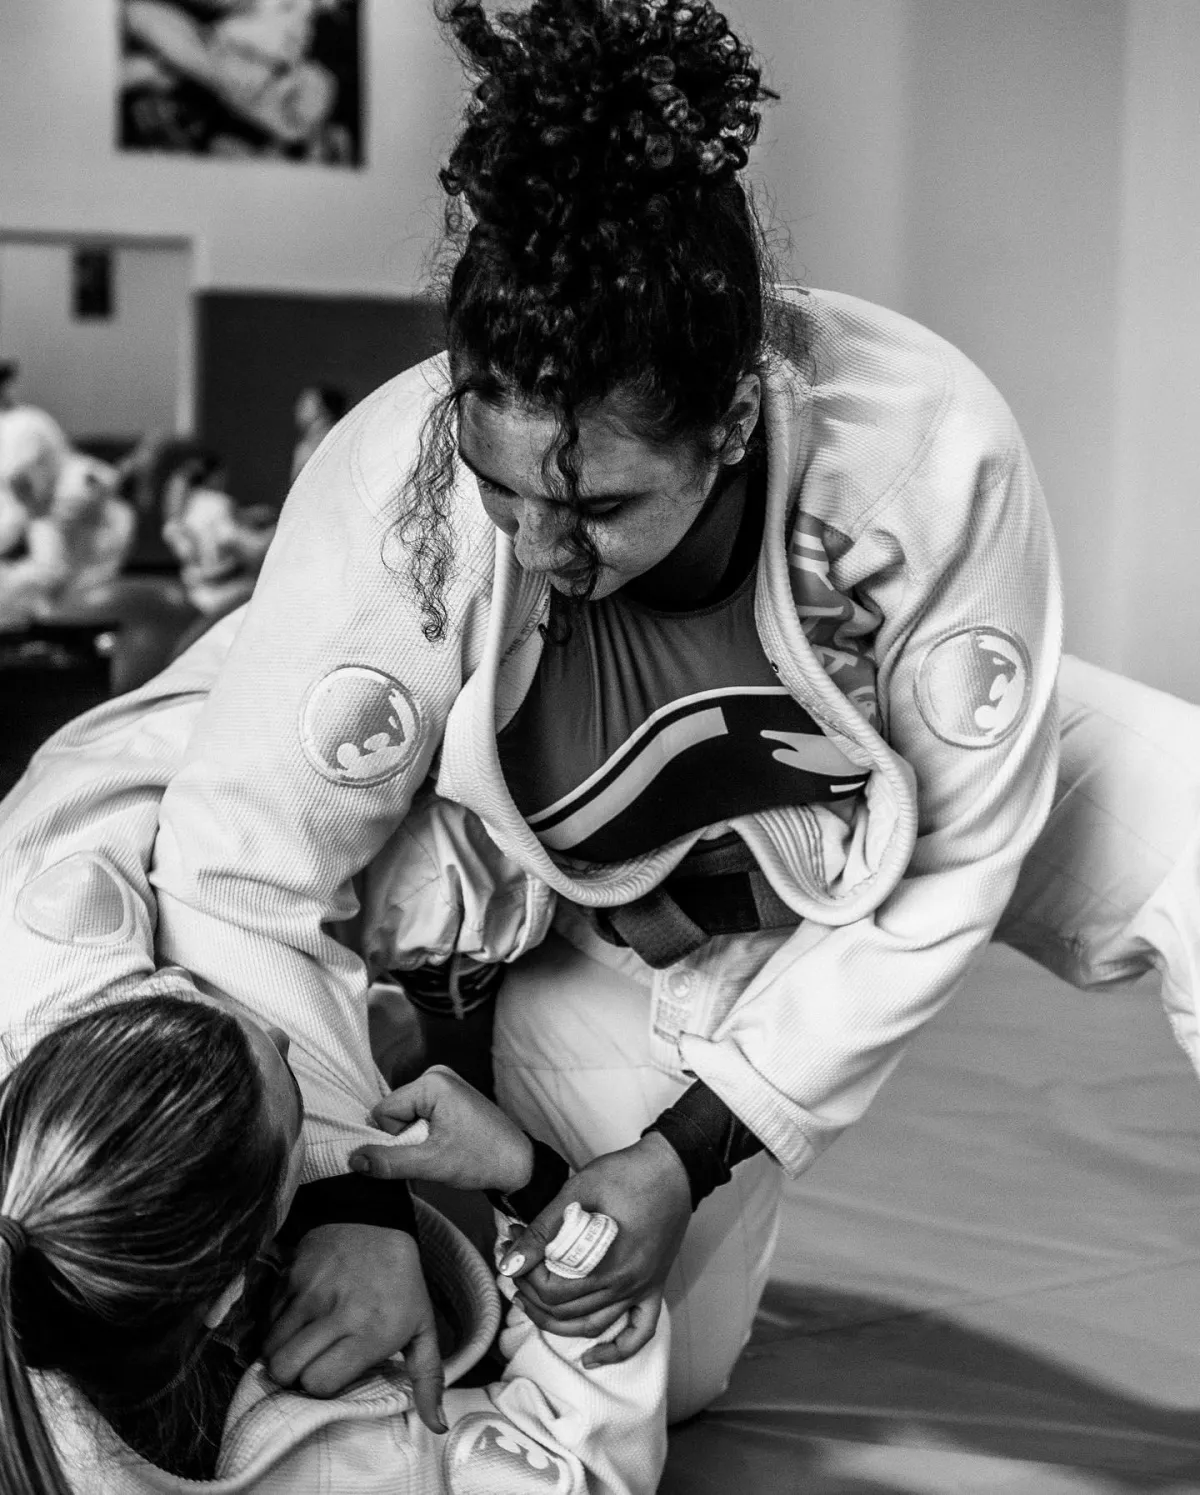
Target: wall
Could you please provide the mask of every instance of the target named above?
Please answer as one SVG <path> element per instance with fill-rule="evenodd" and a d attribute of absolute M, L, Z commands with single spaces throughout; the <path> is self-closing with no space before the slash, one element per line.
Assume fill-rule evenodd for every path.
<path fill-rule="evenodd" d="M 763 132 L 752 157 L 751 174 L 764 186 L 770 221 L 779 237 L 785 268 L 810 285 L 848 290 L 886 305 L 899 306 L 904 296 L 905 250 L 905 198 L 909 141 L 902 123 L 908 94 L 908 0 L 741 0 L 723 7 L 765 62 L 766 80 L 782 97 L 765 110 Z"/>
<path fill-rule="evenodd" d="M 1191 0 L 1137 0 L 1130 6 L 1126 84 L 1117 373 L 1120 392 L 1115 434 L 1115 480 L 1118 502 L 1109 585 L 1118 612 L 1119 668 L 1147 681 L 1200 699 L 1200 589 L 1196 577 L 1200 555 L 1200 107 L 1196 98 L 1200 70 L 1200 7 Z"/>
<path fill-rule="evenodd" d="M 359 171 L 281 163 L 236 162 L 118 153 L 114 146 L 118 32 L 116 0 L 12 0 L 0 5 L 0 47 L 4 84 L 0 94 L 0 228 L 185 236 L 196 244 L 196 285 L 385 295 L 412 294 L 424 284 L 424 257 L 437 222 L 436 168 L 457 111 L 459 94 L 457 63 L 438 37 L 428 0 L 365 0 L 369 100 L 368 167 Z"/>
<path fill-rule="evenodd" d="M 910 136 L 904 309 L 957 344 L 983 367 L 1012 405 L 1033 455 L 1060 537 L 1070 647 L 1102 663 L 1115 663 L 1119 646 L 1107 583 L 1115 504 L 1113 431 L 1117 390 L 1115 370 L 1125 5 L 1116 0 L 1005 0 L 1004 4 L 963 5 L 960 0 L 922 0 L 910 9 L 912 73 L 908 120 Z"/>
<path fill-rule="evenodd" d="M 71 316 L 71 249 L 67 243 L 9 243 L 0 243 L 0 350 L 21 362 L 20 397 L 50 409 L 70 435 L 136 435 L 147 429 L 174 430 L 180 398 L 189 392 L 180 388 L 184 349 L 190 354 L 190 255 L 187 249 L 123 245 L 113 251 L 113 317 L 78 321 Z"/>
<path fill-rule="evenodd" d="M 242 502 L 280 504 L 288 489 L 295 436 L 293 413 L 297 395 L 305 385 L 319 384 L 341 389 L 351 405 L 399 371 L 427 357 L 442 345 L 440 312 L 429 303 L 373 298 L 262 295 L 257 293 L 212 291 L 200 295 L 197 308 L 200 373 L 199 427 L 207 444 L 220 453 L 228 466 L 230 491 Z"/>

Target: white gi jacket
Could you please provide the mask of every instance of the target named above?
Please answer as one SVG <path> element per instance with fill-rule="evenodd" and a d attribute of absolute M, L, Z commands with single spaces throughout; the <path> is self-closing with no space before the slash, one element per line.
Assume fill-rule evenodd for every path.
<path fill-rule="evenodd" d="M 670 1331 L 665 1309 L 653 1339 L 627 1363 L 585 1371 L 578 1361 L 595 1341 L 546 1335 L 529 1321 L 506 1278 L 498 1286 L 512 1302 L 499 1346 L 507 1362 L 502 1379 L 485 1388 L 450 1388 L 443 1401 L 450 1434 L 436 1438 L 418 1419 L 402 1372 L 374 1376 L 329 1401 L 281 1390 L 255 1365 L 243 1378 L 227 1417 L 216 1481 L 197 1486 L 138 1460 L 59 1378 L 45 1378 L 42 1407 L 77 1495 L 163 1495 L 190 1490 L 267 1495 L 528 1495 L 652 1495 L 666 1456 L 665 1396 Z M 96 708 L 55 734 L 35 755 L 28 771 L 0 806 L 0 1072 L 46 1031 L 75 1015 L 132 995 L 154 970 L 155 904 L 147 873 L 162 791 L 178 766 L 194 723 L 241 619 L 240 613 L 223 620 L 146 687 Z M 443 870 L 426 890 L 430 856 L 445 854 L 475 877 L 479 918 L 474 937 L 490 949 L 521 942 L 520 889 L 515 903 L 503 879 L 521 877 L 493 850 L 471 855 L 481 838 L 455 806 L 432 807 L 411 817 L 389 852 L 389 888 L 407 875 L 418 913 L 415 922 L 379 921 L 376 938 L 390 940 L 389 958 L 421 958 L 403 943 L 434 928 L 463 929 L 462 904 L 451 919 Z M 308 1009 L 293 1016 L 289 1061 L 314 1112 L 305 1121 L 320 1150 L 318 1175 L 345 1171 L 346 1154 L 361 1143 L 403 1145 L 368 1125 L 365 1112 L 387 1089 L 370 1056 L 364 1003 L 331 1014 Z M 331 1021 L 332 1028 L 313 1027 L 305 1019 Z"/>
<path fill-rule="evenodd" d="M 760 638 L 782 681 L 849 759 L 872 773 L 852 827 L 823 807 L 797 806 L 736 821 L 779 896 L 805 920 L 794 933 L 727 937 L 653 979 L 665 1063 L 704 1079 L 792 1174 L 802 1170 L 869 1102 L 912 1032 L 939 1007 L 995 924 L 1051 802 L 1057 745 L 1054 685 L 1060 646 L 1060 593 L 1049 521 L 1029 458 L 1009 409 L 977 369 L 941 339 L 901 317 L 839 294 L 798 295 L 811 327 L 811 384 L 793 368 L 775 368 L 765 381 L 769 503 L 755 599 Z M 350 879 L 377 854 L 439 758 L 438 791 L 476 811 L 500 849 L 546 887 L 580 905 L 614 906 L 646 894 L 682 859 L 695 836 L 624 864 L 569 870 L 553 861 L 517 813 L 499 772 L 494 732 L 516 709 L 536 666 L 547 585 L 516 567 L 509 542 L 484 516 L 470 473 L 461 470 L 450 514 L 456 545 L 445 641 L 429 644 L 396 533 L 397 496 L 415 458 L 423 419 L 445 380 L 445 360 L 433 359 L 377 390 L 329 436 L 290 494 L 254 599 L 162 806 L 155 869 L 161 954 L 294 1031 L 298 1015 L 336 1035 L 363 998 L 364 966 L 325 931 L 356 907 Z"/>
<path fill-rule="evenodd" d="M 450 1388 L 443 1398 L 447 1435 L 431 1434 L 413 1408 L 408 1382 L 399 1371 L 371 1376 L 333 1399 L 318 1400 L 280 1388 L 256 1365 L 242 1378 L 228 1415 L 214 1481 L 194 1482 L 168 1474 L 134 1455 L 80 1406 L 60 1380 L 41 1398 L 63 1463 L 77 1495 L 251 1495 L 552 1495 L 653 1495 L 667 1455 L 665 1420 L 658 1411 L 664 1398 L 668 1344 L 664 1317 L 651 1343 L 624 1364 L 585 1372 L 577 1362 L 596 1341 L 549 1336 L 536 1328 L 515 1300 L 498 1345 L 507 1362 L 503 1379 L 484 1388 Z M 512 1284 L 502 1280 L 501 1287 L 512 1298 Z"/>

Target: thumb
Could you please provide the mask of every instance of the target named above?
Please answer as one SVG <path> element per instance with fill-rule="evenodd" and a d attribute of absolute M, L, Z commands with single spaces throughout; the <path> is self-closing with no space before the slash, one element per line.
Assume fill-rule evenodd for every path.
<path fill-rule="evenodd" d="M 556 1199 L 513 1239 L 499 1265 L 499 1270 L 504 1276 L 515 1277 L 523 1275 L 542 1262 L 546 1247 L 556 1236 L 562 1224 L 563 1208 Z"/>
<path fill-rule="evenodd" d="M 447 1431 L 443 1408 L 444 1372 L 431 1311 L 428 1317 L 406 1347 L 404 1353 L 405 1368 L 411 1383 L 414 1404 L 422 1422 L 434 1433 L 442 1434 Z"/>
<path fill-rule="evenodd" d="M 441 1171 L 437 1157 L 432 1155 L 433 1150 L 423 1143 L 404 1145 L 366 1145 L 355 1150 L 349 1157 L 349 1167 L 356 1173 L 383 1180 L 436 1179 Z"/>

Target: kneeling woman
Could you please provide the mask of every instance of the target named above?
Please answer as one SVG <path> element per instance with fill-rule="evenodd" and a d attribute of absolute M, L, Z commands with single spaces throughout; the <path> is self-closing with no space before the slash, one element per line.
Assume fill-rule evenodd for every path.
<path fill-rule="evenodd" d="M 287 1242 L 303 1158 L 301 1102 L 286 1059 L 287 1037 L 197 995 L 180 972 L 177 987 L 99 1007 L 45 1035 L 10 1073 L 0 1090 L 0 1486 L 10 1495 L 181 1491 L 202 1478 L 220 1490 L 458 1491 L 525 1487 L 536 1469 L 557 1491 L 635 1492 L 655 1489 L 666 1447 L 657 1410 L 665 1393 L 665 1335 L 620 1370 L 583 1371 L 584 1342 L 549 1339 L 514 1305 L 500 1345 L 508 1363 L 501 1381 L 483 1389 L 450 1391 L 441 1406 L 450 1436 L 440 1439 L 436 1386 L 422 1421 L 408 1377 L 388 1367 L 333 1401 L 312 1400 L 280 1388 L 258 1362 L 276 1297 L 278 1242 Z M 533 1160 L 529 1140 L 491 1104 L 459 1081 L 447 1077 L 444 1109 L 455 1118 L 458 1170 L 509 1191 L 527 1185 Z M 391 1285 L 420 1322 L 431 1318 L 414 1240 L 404 1235 L 413 1260 Z M 426 1238 L 444 1246 L 453 1233 L 439 1217 L 430 1220 Z M 432 1347 L 410 1344 L 409 1365 Z M 490 1281 L 479 1259 L 475 1287 Z M 459 1240 L 459 1275 L 470 1263 Z"/>

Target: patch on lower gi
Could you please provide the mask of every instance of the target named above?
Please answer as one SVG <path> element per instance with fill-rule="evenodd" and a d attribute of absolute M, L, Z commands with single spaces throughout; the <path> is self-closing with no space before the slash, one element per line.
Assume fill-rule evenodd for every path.
<path fill-rule="evenodd" d="M 915 698 L 924 721 L 939 738 L 954 745 L 971 748 L 993 746 L 1008 737 L 1022 721 L 1029 701 L 1031 670 L 1029 655 L 1023 642 L 1003 630 L 975 626 L 950 633 L 932 645 L 920 663 L 915 683 Z"/>
<path fill-rule="evenodd" d="M 373 785 L 396 775 L 411 761 L 419 745 L 420 712 L 408 691 L 394 678 L 372 667 L 352 665 L 336 668 L 310 688 L 301 707 L 299 728 L 302 747 L 311 765 L 330 782 L 352 785 Z"/>
<path fill-rule="evenodd" d="M 20 890 L 13 908 L 19 922 L 32 932 L 57 943 L 83 945 L 104 945 L 125 937 L 133 924 L 127 889 L 122 878 L 100 855 L 80 852 L 50 866 Z"/>
<path fill-rule="evenodd" d="M 443 1457 L 447 1488 L 459 1495 L 534 1495 L 538 1491 L 550 1495 L 566 1495 L 574 1486 L 573 1472 L 565 1460 L 549 1451 L 508 1422 L 487 1413 L 475 1413 L 465 1417 L 455 1424 L 446 1441 Z"/>

